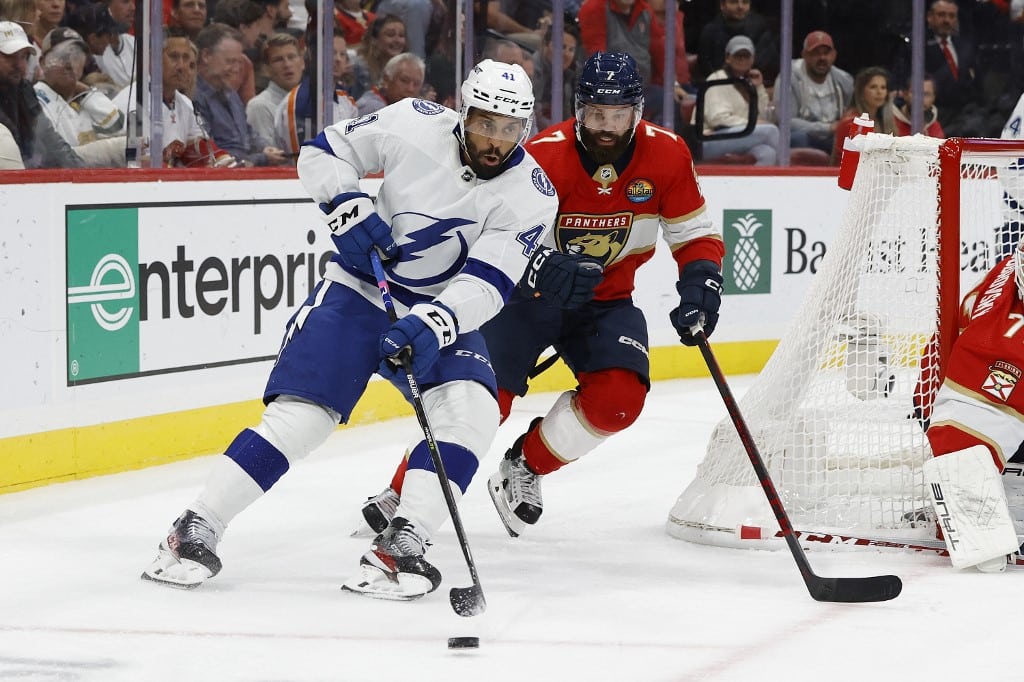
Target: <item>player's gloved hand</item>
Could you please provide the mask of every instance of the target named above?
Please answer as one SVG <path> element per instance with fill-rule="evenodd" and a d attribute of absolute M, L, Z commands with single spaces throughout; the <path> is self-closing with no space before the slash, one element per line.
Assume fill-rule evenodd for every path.
<path fill-rule="evenodd" d="M 596 261 L 581 255 L 567 254 L 545 247 L 538 247 L 534 253 L 520 282 L 521 289 L 526 296 L 541 297 L 562 308 L 574 309 L 593 298 L 595 289 L 603 277 L 603 266 Z"/>
<path fill-rule="evenodd" d="M 680 337 L 680 341 L 685 345 L 692 346 L 697 344 L 690 329 L 702 319 L 704 333 L 709 338 L 718 322 L 723 279 L 718 265 L 709 260 L 697 260 L 685 265 L 676 288 L 680 295 L 680 305 L 670 312 L 670 320 Z"/>
<path fill-rule="evenodd" d="M 419 378 L 435 365 L 439 358 L 441 349 L 454 343 L 457 335 L 457 321 L 452 310 L 442 304 L 434 302 L 414 305 L 406 316 L 396 321 L 381 335 L 379 351 L 381 359 L 378 369 L 380 375 L 400 387 L 407 386 L 399 357 L 407 348 L 411 353 L 413 375 Z"/>
<path fill-rule="evenodd" d="M 344 263 L 370 276 L 374 275 L 368 254 L 372 248 L 377 248 L 384 262 L 399 257 L 399 247 L 393 239 L 390 226 L 376 213 L 374 205 L 367 194 L 359 192 L 351 192 L 337 195 L 328 203 L 320 203 L 319 206 L 324 215 L 324 219 L 331 231 L 332 238 Z"/>

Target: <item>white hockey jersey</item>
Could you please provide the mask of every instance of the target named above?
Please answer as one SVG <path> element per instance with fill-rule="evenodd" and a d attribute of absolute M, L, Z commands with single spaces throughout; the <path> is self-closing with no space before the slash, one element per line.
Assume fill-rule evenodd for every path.
<path fill-rule="evenodd" d="M 191 100 L 185 95 L 179 91 L 175 91 L 175 98 L 172 106 L 168 106 L 164 101 L 162 108 L 162 141 L 164 146 L 176 141 L 184 144 L 194 139 L 208 137 L 199 123 Z M 135 99 L 136 92 L 134 87 L 126 87 L 116 95 L 113 101 L 118 108 L 127 113 L 135 112 L 137 105 Z"/>
<path fill-rule="evenodd" d="M 65 100 L 44 81 L 39 81 L 33 86 L 37 99 L 56 130 L 67 143 L 73 147 L 91 142 L 101 138 L 117 135 L 122 129 L 125 118 L 123 113 L 107 96 L 95 89 L 91 89 L 74 97 L 69 101 Z"/>
<path fill-rule="evenodd" d="M 383 172 L 384 179 L 376 200 L 377 213 L 389 224 L 402 253 L 398 263 L 388 269 L 394 299 L 403 306 L 436 298 L 454 311 L 462 332 L 476 329 L 499 310 L 524 271 L 530 256 L 553 222 L 558 205 L 555 189 L 535 160 L 520 147 L 513 152 L 507 170 L 491 180 L 479 179 L 462 160 L 457 135 L 458 113 L 435 103 L 417 99 L 406 99 L 371 114 L 332 125 L 301 149 L 298 165 L 299 180 L 316 202 L 329 202 L 339 194 L 360 191 L 359 180 L 368 174 Z M 380 303 L 376 286 L 344 270 L 337 262 L 330 262 L 324 277 L 359 290 L 367 299 Z"/>

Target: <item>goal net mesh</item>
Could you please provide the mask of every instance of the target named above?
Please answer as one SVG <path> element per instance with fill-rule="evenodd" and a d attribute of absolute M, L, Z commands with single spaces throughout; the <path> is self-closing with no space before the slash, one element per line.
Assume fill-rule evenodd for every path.
<path fill-rule="evenodd" d="M 935 533 L 922 479 L 922 463 L 931 456 L 921 419 L 930 411 L 936 369 L 955 335 L 958 302 L 1017 242 L 1021 229 L 1015 199 L 1024 200 L 1024 174 L 1016 168 L 1024 148 L 997 141 L 940 140 L 918 136 L 903 139 L 871 134 L 862 140 L 861 160 L 840 226 L 802 305 L 766 366 L 738 404 L 796 530 L 884 538 L 930 538 Z M 693 541 L 732 546 L 771 547 L 779 527 L 730 419 L 717 424 L 696 475 L 670 511 L 667 527 L 669 534 Z"/>

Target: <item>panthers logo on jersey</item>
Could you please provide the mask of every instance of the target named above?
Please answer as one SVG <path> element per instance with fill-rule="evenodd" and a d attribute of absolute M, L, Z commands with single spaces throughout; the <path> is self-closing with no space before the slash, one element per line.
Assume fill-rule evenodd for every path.
<path fill-rule="evenodd" d="M 632 226 L 633 214 L 627 212 L 605 215 L 569 214 L 560 214 L 556 224 L 555 237 L 556 245 L 561 252 L 582 255 L 596 259 L 606 266 L 614 261 L 621 251 L 627 240 Z"/>

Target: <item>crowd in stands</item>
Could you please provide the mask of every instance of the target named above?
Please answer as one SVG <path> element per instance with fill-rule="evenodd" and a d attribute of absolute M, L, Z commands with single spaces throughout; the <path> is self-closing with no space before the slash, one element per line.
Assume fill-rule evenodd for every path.
<path fill-rule="evenodd" d="M 554 124 L 553 111 L 572 117 L 575 74 L 585 58 L 596 51 L 623 51 L 635 57 L 647 85 L 644 117 L 659 124 L 667 120 L 696 147 L 695 157 L 707 163 L 777 164 L 780 102 L 788 96 L 790 148 L 806 150 L 817 162 L 835 164 L 853 117 L 866 114 L 875 121 L 875 132 L 911 134 L 911 62 L 912 4 L 882 0 L 824 3 L 814 0 L 794 0 L 793 44 L 788 93 L 775 85 L 780 73 L 780 0 L 681 0 L 675 13 L 674 83 L 665 80 L 667 0 L 566 0 L 562 40 L 554 40 L 551 0 L 490 0 L 474 3 L 475 42 L 479 56 L 521 65 L 532 78 L 537 99 L 535 134 Z M 315 135 L 310 65 L 317 58 L 314 0 L 166 0 L 164 10 L 162 159 L 167 166 L 232 168 L 294 164 L 300 144 Z M 137 131 L 140 96 L 136 82 L 143 43 L 133 34 L 142 14 L 134 0 L 0 0 L 0 168 L 123 167 Z M 456 106 L 456 52 L 461 45 L 455 0 L 335 0 L 332 54 L 336 120 L 367 114 L 408 96 Z M 1024 88 L 1024 2 L 1013 0 L 928 0 L 925 21 L 924 133 L 933 136 L 997 137 Z M 556 69 L 561 71 L 562 92 L 551 94 Z M 756 111 L 756 124 L 747 126 L 751 110 Z M 664 101 L 674 102 L 672 112 L 663 111 Z M 699 91 L 703 110 L 694 111 Z"/>

